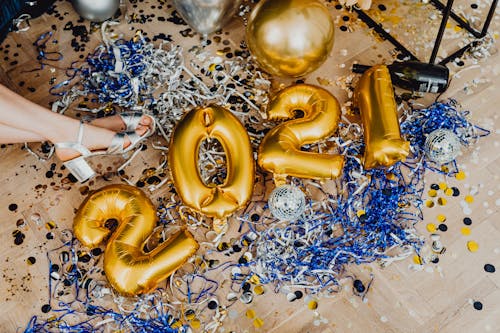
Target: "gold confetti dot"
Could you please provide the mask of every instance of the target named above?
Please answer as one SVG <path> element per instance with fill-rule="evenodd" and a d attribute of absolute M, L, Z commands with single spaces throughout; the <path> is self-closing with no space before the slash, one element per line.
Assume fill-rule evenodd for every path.
<path fill-rule="evenodd" d="M 444 190 L 443 191 L 448 187 L 446 183 L 442 182 L 438 184 L 440 185 L 439 186 L 440 190 Z"/>
<path fill-rule="evenodd" d="M 190 312 L 186 314 L 186 318 L 187 320 L 191 320 L 195 319 L 195 315 L 194 312 Z"/>
<path fill-rule="evenodd" d="M 195 329 L 199 329 L 201 327 L 201 323 L 199 319 L 195 318 L 197 319 L 192 320 L 190 323 L 191 327 Z"/>
<path fill-rule="evenodd" d="M 311 310 L 316 310 L 318 306 L 318 305 L 317 301 L 313 300 L 312 300 L 308 302 L 308 308 Z"/>
<path fill-rule="evenodd" d="M 263 286 L 261 285 L 259 285 L 254 288 L 254 293 L 258 295 L 260 295 L 264 294 L 264 290 L 265 291 Z"/>
<path fill-rule="evenodd" d="M 443 222 L 447 221 L 446 220 L 446 216 L 442 214 L 440 214 L 437 216 L 437 220 L 442 223 Z"/>
<path fill-rule="evenodd" d="M 461 171 L 459 171 L 455 176 L 456 179 L 459 180 L 464 180 L 466 177 L 465 172 Z"/>
<path fill-rule="evenodd" d="M 473 241 L 468 241 L 467 243 L 467 247 L 470 252 L 476 252 L 478 250 L 479 246 L 477 242 Z"/>
<path fill-rule="evenodd" d="M 441 165 L 441 171 L 445 172 L 446 173 L 450 172 L 449 171 L 449 168 L 447 166 L 443 165 L 442 167 Z"/>
<path fill-rule="evenodd" d="M 174 320 L 174 321 L 170 326 L 175 329 L 183 327 L 182 326 L 182 322 L 178 320 Z"/>
<path fill-rule="evenodd" d="M 416 264 L 421 265 L 423 264 L 422 261 L 421 257 L 417 255 L 414 255 L 413 258 L 413 262 Z"/>
<path fill-rule="evenodd" d="M 431 197 L 436 197 L 437 195 L 437 191 L 432 189 L 428 191 L 428 195 Z"/>
<path fill-rule="evenodd" d="M 430 208 L 434 207 L 435 204 L 434 203 L 432 200 L 428 200 L 426 201 L 426 205 L 429 209 Z"/>
<path fill-rule="evenodd" d="M 461 233 L 466 236 L 470 235 L 471 233 L 471 231 L 469 227 L 462 227 L 461 229 Z"/>
<path fill-rule="evenodd" d="M 254 310 L 252 309 L 248 309 L 245 314 L 247 318 L 252 319 L 254 318 L 256 314 Z"/>
<path fill-rule="evenodd" d="M 264 322 L 261 318 L 255 318 L 253 322 L 254 327 L 259 328 L 261 328 L 263 326 Z"/>
<path fill-rule="evenodd" d="M 438 198 L 437 203 L 442 206 L 445 206 L 447 202 L 448 201 L 444 198 L 440 198 L 442 197 Z"/>
<path fill-rule="evenodd" d="M 260 282 L 260 278 L 255 274 L 253 275 L 252 275 L 250 279 L 249 278 L 250 283 L 255 284 L 259 284 Z"/>
<path fill-rule="evenodd" d="M 453 194 L 453 190 L 451 188 L 447 188 L 445 191 L 445 194 L 448 196 L 452 196 Z"/>
<path fill-rule="evenodd" d="M 392 173 L 388 173 L 387 172 L 386 177 L 388 180 L 393 180 L 395 179 L 395 175 Z"/>
<path fill-rule="evenodd" d="M 361 210 L 363 209 L 359 210 L 358 210 L 356 214 L 357 214 L 358 218 L 359 217 L 365 214 L 366 213 L 365 210 Z"/>
<path fill-rule="evenodd" d="M 436 227 L 437 228 L 435 224 L 431 223 L 427 224 L 426 227 L 427 231 L 432 233 L 436 231 Z"/>
<path fill-rule="evenodd" d="M 474 201 L 474 199 L 472 195 L 466 195 L 465 198 L 464 198 L 467 203 L 473 203 Z"/>

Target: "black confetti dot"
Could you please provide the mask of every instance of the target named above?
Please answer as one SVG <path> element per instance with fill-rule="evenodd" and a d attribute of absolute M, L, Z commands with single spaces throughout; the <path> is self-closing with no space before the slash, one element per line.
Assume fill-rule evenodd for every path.
<path fill-rule="evenodd" d="M 387 9 L 385 5 L 381 4 L 379 4 L 378 7 L 381 11 L 385 11 Z"/>
<path fill-rule="evenodd" d="M 251 215 L 251 219 L 253 222 L 257 222 L 260 218 L 261 217 L 257 214 L 253 214 Z"/>
<path fill-rule="evenodd" d="M 17 204 L 13 203 L 9 205 L 8 208 L 10 211 L 14 211 L 17 210 L 18 206 Z"/>
<path fill-rule="evenodd" d="M 475 3 L 474 3 L 470 5 L 472 9 L 477 9 L 478 7 L 479 6 Z"/>
<path fill-rule="evenodd" d="M 209 301 L 208 306 L 209 309 L 214 310 L 218 307 L 218 303 L 214 300 L 210 300 L 212 301 Z"/>
<path fill-rule="evenodd" d="M 440 189 L 438 184 L 432 184 L 430 187 L 431 189 L 436 190 L 436 191 Z"/>
<path fill-rule="evenodd" d="M 437 264 L 439 262 L 439 258 L 437 257 L 434 258 L 430 261 L 435 264 Z"/>
<path fill-rule="evenodd" d="M 243 291 L 249 291 L 251 288 L 251 286 L 249 282 L 245 282 L 242 286 Z"/>
<path fill-rule="evenodd" d="M 51 306 L 49 304 L 45 304 L 41 307 L 41 311 L 44 313 L 48 313 L 51 309 Z"/>
<path fill-rule="evenodd" d="M 345 32 L 346 31 L 349 29 L 345 26 L 340 26 L 340 30 Z"/>
<path fill-rule="evenodd" d="M 477 301 L 476 300 L 473 304 L 474 309 L 478 310 L 482 310 L 483 308 L 483 304 L 481 302 Z"/>
<path fill-rule="evenodd" d="M 243 256 L 241 257 L 240 257 L 238 261 L 240 265 L 241 264 L 245 264 L 249 261 Z"/>
<path fill-rule="evenodd" d="M 364 285 L 361 280 L 357 279 L 353 281 L 353 286 L 358 293 L 363 293 L 365 290 L 366 289 Z"/>
<path fill-rule="evenodd" d="M 496 270 L 495 266 L 491 264 L 485 264 L 484 266 L 484 270 L 489 273 L 494 273 Z"/>
<path fill-rule="evenodd" d="M 299 290 L 295 291 L 294 293 L 296 297 L 296 299 L 301 299 L 303 296 L 303 292 Z"/>
<path fill-rule="evenodd" d="M 460 194 L 460 192 L 458 188 L 456 187 L 452 187 L 453 194 L 451 194 L 455 197 L 459 196 Z"/>
<path fill-rule="evenodd" d="M 443 232 L 446 232 L 448 229 L 448 227 L 444 224 L 439 224 L 438 229 Z"/>
<path fill-rule="evenodd" d="M 31 256 L 27 259 L 28 264 L 32 265 L 36 263 L 36 258 Z"/>
<path fill-rule="evenodd" d="M 238 245 L 236 244 L 232 246 L 233 251 L 236 252 L 241 252 L 242 248 Z"/>
<path fill-rule="evenodd" d="M 463 223 L 466 225 L 470 225 L 472 224 L 472 220 L 468 217 L 466 217 L 463 219 Z"/>
<path fill-rule="evenodd" d="M 102 253 L 102 249 L 100 248 L 95 248 L 91 250 L 91 254 L 94 256 L 98 256 Z"/>

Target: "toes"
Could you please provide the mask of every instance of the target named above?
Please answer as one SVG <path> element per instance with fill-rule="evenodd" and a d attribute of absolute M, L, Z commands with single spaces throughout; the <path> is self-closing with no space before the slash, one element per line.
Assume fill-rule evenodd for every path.
<path fill-rule="evenodd" d="M 151 125 L 152 121 L 151 117 L 150 117 L 146 115 L 144 115 L 141 120 L 140 123 L 142 125 L 148 127 Z"/>

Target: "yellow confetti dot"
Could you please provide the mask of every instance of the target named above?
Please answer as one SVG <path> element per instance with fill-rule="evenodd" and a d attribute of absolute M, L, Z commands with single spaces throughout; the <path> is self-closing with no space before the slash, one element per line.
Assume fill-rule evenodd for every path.
<path fill-rule="evenodd" d="M 432 189 L 428 191 L 428 195 L 431 197 L 436 197 L 437 195 L 437 191 Z"/>
<path fill-rule="evenodd" d="M 462 227 L 461 229 L 461 233 L 466 236 L 470 235 L 471 233 L 471 231 L 469 227 Z"/>
<path fill-rule="evenodd" d="M 254 318 L 256 314 L 254 310 L 252 309 L 248 309 L 245 314 L 247 318 L 252 319 Z"/>
<path fill-rule="evenodd" d="M 190 322 L 191 327 L 195 329 L 199 329 L 201 327 L 201 323 L 199 319 L 195 319 Z"/>
<path fill-rule="evenodd" d="M 387 172 L 386 177 L 388 180 L 393 180 L 395 179 L 395 175 L 392 173 L 388 173 Z"/>
<path fill-rule="evenodd" d="M 176 328 L 181 328 L 182 326 L 182 322 L 178 320 L 175 320 L 171 325 L 170 323 L 171 328 L 178 329 Z"/>
<path fill-rule="evenodd" d="M 255 284 L 259 284 L 260 282 L 260 278 L 255 274 L 253 275 L 252 275 L 250 279 L 249 278 L 250 283 Z"/>
<path fill-rule="evenodd" d="M 466 195 L 465 198 L 464 198 L 467 203 L 473 203 L 474 201 L 474 199 L 472 195 Z"/>
<path fill-rule="evenodd" d="M 449 168 L 447 166 L 443 165 L 441 167 L 441 171 L 446 172 L 444 173 L 448 173 L 449 172 Z"/>
<path fill-rule="evenodd" d="M 440 190 L 444 190 L 443 191 L 448 188 L 447 184 L 443 182 L 441 182 L 440 184 L 439 182 L 439 186 Z"/>
<path fill-rule="evenodd" d="M 311 310 L 316 310 L 318 306 L 318 305 L 317 301 L 313 300 L 312 300 L 308 302 L 308 308 Z"/>
<path fill-rule="evenodd" d="M 193 312 L 190 312 L 186 313 L 186 318 L 187 320 L 191 320 L 195 319 L 195 313 Z"/>
<path fill-rule="evenodd" d="M 462 30 L 463 29 L 459 26 L 455 26 L 454 28 L 455 32 L 458 32 Z"/>
<path fill-rule="evenodd" d="M 426 227 L 427 231 L 432 233 L 436 231 L 437 228 L 435 224 L 431 223 L 427 224 Z"/>
<path fill-rule="evenodd" d="M 255 318 L 253 322 L 254 327 L 259 328 L 260 328 L 264 325 L 264 321 L 260 318 Z"/>
<path fill-rule="evenodd" d="M 477 242 L 473 241 L 468 241 L 467 243 L 467 247 L 470 252 L 476 252 L 478 250 L 479 246 Z"/>
<path fill-rule="evenodd" d="M 426 201 L 426 205 L 429 209 L 430 208 L 434 207 L 435 204 L 434 203 L 432 200 L 428 200 Z"/>
<path fill-rule="evenodd" d="M 445 198 L 438 198 L 437 203 L 442 206 L 446 205 L 447 201 Z"/>
<path fill-rule="evenodd" d="M 258 295 L 260 295 L 264 294 L 264 290 L 265 291 L 263 286 L 261 285 L 259 285 L 254 288 L 254 293 Z"/>
<path fill-rule="evenodd" d="M 415 264 L 422 265 L 423 263 L 421 257 L 417 255 L 414 255 L 413 257 L 413 261 Z"/>
<path fill-rule="evenodd" d="M 437 216 L 437 220 L 442 223 L 443 222 L 447 221 L 446 220 L 446 216 L 442 214 L 440 214 Z"/>
<path fill-rule="evenodd" d="M 358 218 L 359 217 L 363 215 L 366 214 L 365 210 L 361 210 L 363 209 L 359 210 L 358 210 L 356 214 L 357 214 Z"/>
<path fill-rule="evenodd" d="M 459 180 L 464 180 L 466 177 L 465 172 L 461 171 L 459 171 L 455 176 L 456 179 Z"/>
<path fill-rule="evenodd" d="M 453 194 L 453 190 L 451 188 L 447 188 L 445 191 L 445 194 L 448 196 L 452 196 Z"/>

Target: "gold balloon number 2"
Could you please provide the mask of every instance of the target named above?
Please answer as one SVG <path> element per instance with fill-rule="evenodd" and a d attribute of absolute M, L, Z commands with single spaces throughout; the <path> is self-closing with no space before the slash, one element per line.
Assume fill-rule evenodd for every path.
<path fill-rule="evenodd" d="M 104 187 L 88 196 L 79 208 L 74 220 L 74 234 L 83 245 L 92 248 L 97 246 L 111 235 L 108 240 L 104 253 L 104 269 L 107 279 L 114 288 L 122 294 L 131 296 L 146 293 L 156 288 L 158 283 L 166 278 L 186 262 L 188 258 L 196 252 L 199 246 L 190 233 L 182 229 L 172 235 L 165 241 L 149 252 L 144 252 L 144 247 L 156 224 L 156 209 L 146 195 L 140 190 L 132 186 L 118 184 Z M 113 219 L 118 223 L 116 230 L 112 233 L 106 226 L 106 222 Z"/>
<path fill-rule="evenodd" d="M 294 117 L 297 110 L 303 112 L 303 117 L 282 123 L 268 132 L 259 147 L 258 162 L 263 169 L 272 172 L 277 186 L 285 183 L 288 175 L 300 178 L 319 179 L 333 179 L 340 175 L 343 167 L 344 157 L 339 155 L 316 153 L 301 151 L 301 146 L 313 143 L 333 135 L 337 129 L 340 118 L 340 107 L 336 98 L 327 91 L 314 85 L 300 84 L 283 89 L 272 101 L 268 108 L 268 116 L 272 120 L 290 119 Z"/>

